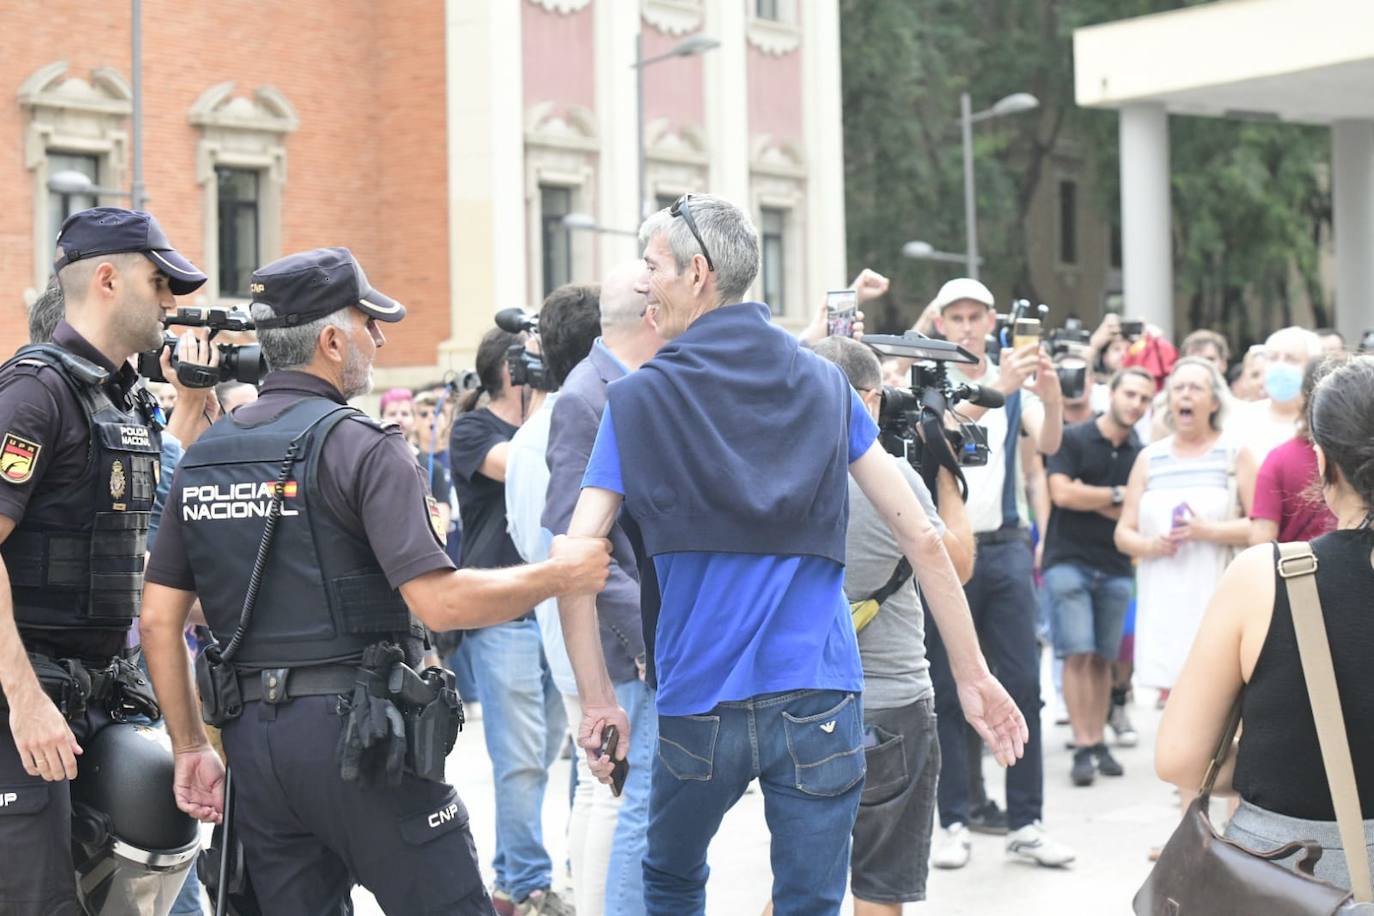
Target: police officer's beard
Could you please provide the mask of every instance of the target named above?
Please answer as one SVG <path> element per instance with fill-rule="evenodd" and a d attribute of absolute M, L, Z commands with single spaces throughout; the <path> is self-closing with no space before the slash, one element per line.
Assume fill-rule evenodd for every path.
<path fill-rule="evenodd" d="M 131 352 L 142 352 L 157 349 L 163 343 L 162 309 L 157 303 L 143 300 L 136 294 L 125 289 L 115 311 L 114 322 L 118 338 Z"/>
<path fill-rule="evenodd" d="M 342 393 L 346 399 L 368 393 L 372 388 L 373 383 L 371 362 L 357 348 L 349 348 L 343 367 L 341 383 L 342 387 Z"/>

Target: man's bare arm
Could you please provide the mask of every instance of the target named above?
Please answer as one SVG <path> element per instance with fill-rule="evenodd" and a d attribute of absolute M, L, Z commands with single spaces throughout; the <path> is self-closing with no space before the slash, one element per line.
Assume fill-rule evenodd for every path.
<path fill-rule="evenodd" d="M 608 540 L 587 538 L 559 546 L 569 538 L 556 537 L 553 545 L 559 554 L 539 563 L 500 569 L 435 570 L 410 580 L 400 586 L 401 594 L 410 608 L 425 625 L 436 631 L 475 628 L 506 622 L 522 615 L 546 599 L 567 594 L 596 593 L 604 586 L 610 563 L 610 546 Z"/>
<path fill-rule="evenodd" d="M 144 587 L 139 627 L 140 636 L 152 681 L 175 752 L 179 753 L 209 746 L 189 662 L 189 656 L 183 636 L 196 596 L 194 592 L 185 591 L 149 582 Z"/>
<path fill-rule="evenodd" d="M 916 573 L 923 595 L 944 641 L 965 716 L 988 745 L 1000 763 L 1009 766 L 1020 757 L 1030 736 L 1024 717 L 1000 683 L 990 673 L 978 643 L 968 604 L 956 573 L 942 541 L 911 490 L 877 441 L 859 460 L 850 464 L 850 473 L 889 526 Z"/>
<path fill-rule="evenodd" d="M 559 601 L 560 619 L 567 651 L 573 667 L 579 694 L 585 704 L 595 706 L 614 706 L 617 701 L 602 651 L 594 592 L 562 596 Z M 623 499 L 621 495 L 605 489 L 589 487 L 582 490 L 568 528 L 570 538 L 603 538 L 609 533 L 620 510 Z"/>

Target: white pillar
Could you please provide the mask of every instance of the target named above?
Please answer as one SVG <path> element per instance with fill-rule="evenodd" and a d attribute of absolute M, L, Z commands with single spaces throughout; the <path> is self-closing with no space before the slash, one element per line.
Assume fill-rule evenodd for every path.
<path fill-rule="evenodd" d="M 594 215 L 598 224 L 615 229 L 638 230 L 639 221 L 636 121 L 636 72 L 633 68 L 636 35 L 641 27 L 639 0 L 603 0 L 594 5 L 596 36 L 596 103 L 600 149 L 597 180 L 598 198 Z M 597 237 L 597 280 L 621 263 L 639 255 L 636 238 L 604 232 Z"/>
<path fill-rule="evenodd" d="M 463 0 L 446 0 L 446 69 L 445 92 L 448 150 L 450 298 L 450 338 L 441 344 L 441 359 L 447 367 L 472 366 L 479 339 L 491 325 L 491 315 L 501 306 L 526 303 L 527 248 L 525 231 L 521 3 L 474 3 Z"/>
<path fill-rule="evenodd" d="M 805 259 L 805 278 L 802 317 L 810 318 L 827 289 L 838 288 L 851 279 L 846 269 L 846 243 L 840 53 L 840 34 L 838 0 L 818 0 L 806 6 L 802 24 L 803 116 L 807 170 Z"/>
<path fill-rule="evenodd" d="M 728 200 L 748 212 L 750 208 L 750 141 L 748 120 L 747 15 L 745 4 L 736 0 L 707 0 L 704 33 L 720 41 L 720 47 L 707 53 L 704 58 L 705 110 L 710 149 L 710 172 L 708 192 Z"/>
<path fill-rule="evenodd" d="M 1124 311 L 1127 317 L 1139 317 L 1161 328 L 1166 336 L 1173 337 L 1174 292 L 1172 255 L 1168 115 L 1163 106 L 1156 104 L 1134 104 L 1121 107 L 1119 119 Z"/>
<path fill-rule="evenodd" d="M 1374 120 L 1344 120 L 1332 124 L 1333 167 L 1332 182 L 1333 220 L 1337 275 L 1336 292 L 1336 325 L 1352 347 L 1357 344 L 1363 331 L 1374 326 Z"/>

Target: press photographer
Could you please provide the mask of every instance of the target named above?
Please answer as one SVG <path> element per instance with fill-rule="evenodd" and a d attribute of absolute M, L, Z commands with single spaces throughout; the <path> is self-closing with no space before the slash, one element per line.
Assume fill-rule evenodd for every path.
<path fill-rule="evenodd" d="M 979 637 L 987 648 L 989 661 L 1024 714 L 1031 732 L 1024 759 L 1006 773 L 1007 854 L 1039 865 L 1062 866 L 1074 859 L 1073 851 L 1049 837 L 1040 825 L 1043 787 L 1038 656 L 1025 473 L 1017 446 L 1023 432 L 1044 455 L 1057 453 L 1062 433 L 1062 396 L 1056 369 L 1036 338 L 1002 352 L 1000 366 L 987 359 L 987 341 L 995 326 L 994 298 L 985 285 L 973 279 L 961 278 L 946 282 L 931 304 L 938 310 L 937 330 L 974 357 L 977 362 L 949 370 L 954 383 L 977 383 L 1003 393 L 1006 407 L 994 410 L 968 403 L 962 411 L 967 419 L 987 426 L 988 460 L 984 466 L 964 468 L 969 493 L 967 506 L 978 547 L 974 575 L 964 588 Z M 945 776 L 939 783 L 940 820 L 944 830 L 931 859 L 937 867 L 958 868 L 967 864 L 971 850 L 967 750 L 946 649 L 937 630 L 928 634 Z"/>

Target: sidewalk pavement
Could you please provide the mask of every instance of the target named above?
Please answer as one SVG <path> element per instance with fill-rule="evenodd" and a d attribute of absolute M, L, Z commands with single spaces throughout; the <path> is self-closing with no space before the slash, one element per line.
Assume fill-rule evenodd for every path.
<path fill-rule="evenodd" d="M 1069 729 L 1045 718 L 1045 824 L 1055 837 L 1076 849 L 1078 860 L 1066 869 L 1046 869 L 1005 859 L 1002 837 L 974 835 L 971 864 L 959 871 L 931 870 L 927 903 L 907 905 L 906 914 L 937 913 L 946 916 L 1059 916 L 1068 913 L 1129 914 L 1131 898 L 1150 870 L 1147 851 L 1165 842 L 1180 818 L 1174 789 L 1160 782 L 1153 774 L 1154 737 L 1160 714 L 1154 709 L 1154 691 L 1142 691 L 1131 713 L 1141 736 L 1138 747 L 1113 750 L 1127 772 L 1120 778 L 1099 777 L 1091 787 L 1077 788 L 1070 783 Z M 754 787 L 726 817 L 708 855 L 711 872 L 707 890 L 708 916 L 755 916 L 768 900 L 771 878 L 762 795 Z M 494 840 L 494 802 L 491 770 L 478 718 L 469 724 L 449 759 L 447 771 L 469 810 L 473 832 L 488 884 Z M 565 861 L 569 774 L 567 760 L 559 760 L 552 769 L 543 809 L 545 843 L 556 864 Z M 984 756 L 988 793 L 1002 801 L 1003 774 L 994 761 Z M 375 916 L 382 912 L 370 895 L 358 888 L 354 897 L 358 916 Z M 848 899 L 841 913 L 853 913 Z"/>

